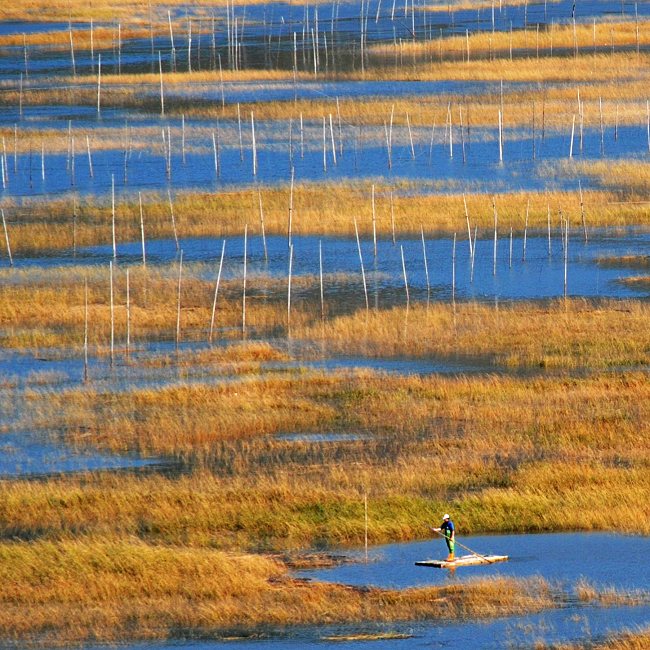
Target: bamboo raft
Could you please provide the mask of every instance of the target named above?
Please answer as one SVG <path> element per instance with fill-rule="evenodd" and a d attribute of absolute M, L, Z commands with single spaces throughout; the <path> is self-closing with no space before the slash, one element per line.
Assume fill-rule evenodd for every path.
<path fill-rule="evenodd" d="M 473 554 L 457 557 L 454 561 L 440 560 L 432 560 L 416 561 L 414 565 L 438 568 L 455 568 L 461 566 L 470 566 L 490 564 L 508 561 L 508 555 L 481 555 Z"/>

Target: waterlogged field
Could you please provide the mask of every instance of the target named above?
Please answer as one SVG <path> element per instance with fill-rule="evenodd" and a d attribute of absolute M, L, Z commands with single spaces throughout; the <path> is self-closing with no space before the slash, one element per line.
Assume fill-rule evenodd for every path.
<path fill-rule="evenodd" d="M 0 645 L 16 647 L 304 647 L 406 647 L 443 644 L 460 648 L 646 648 L 650 621 L 647 563 L 650 529 L 649 294 L 650 4 L 613 1 L 402 3 L 380 0 L 321 3 L 91 3 L 31 0 L 0 8 Z M 430 531 L 450 511 L 461 542 L 480 553 L 509 554 L 508 563 L 448 571 L 413 566 L 415 561 L 443 555 L 444 543 Z"/>

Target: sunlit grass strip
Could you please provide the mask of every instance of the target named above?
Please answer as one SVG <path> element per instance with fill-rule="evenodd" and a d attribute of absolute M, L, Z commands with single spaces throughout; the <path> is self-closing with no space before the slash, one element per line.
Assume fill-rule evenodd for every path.
<path fill-rule="evenodd" d="M 605 256 L 599 257 L 597 261 L 598 265 L 607 268 L 624 268 L 635 269 L 650 270 L 650 255 L 624 255 L 620 256 Z"/>
<path fill-rule="evenodd" d="M 629 288 L 639 291 L 646 292 L 650 291 L 650 274 L 645 276 L 638 276 L 623 278 L 619 280 L 620 283 Z"/>
<path fill-rule="evenodd" d="M 302 112 L 304 119 L 320 119 L 334 110 L 340 111 L 343 121 L 354 124 L 382 124 L 393 111 L 396 125 L 404 123 L 408 111 L 415 127 L 425 125 L 429 131 L 434 120 L 442 129 L 446 120 L 448 103 L 463 106 L 466 121 L 475 126 L 494 126 L 496 113 L 503 105 L 507 127 L 529 125 L 532 121 L 532 103 L 536 101 L 538 129 L 541 125 L 542 104 L 546 128 L 567 128 L 576 105 L 576 88 L 552 87 L 540 90 L 525 88 L 512 92 L 485 94 L 476 96 L 438 95 L 427 98 L 342 99 L 336 109 L 333 101 L 310 100 L 258 102 L 242 104 L 240 109 L 245 114 L 253 109 L 258 120 L 297 119 Z M 369 70 L 364 78 L 388 79 L 403 78 L 432 81 L 466 79 L 470 81 L 534 81 L 538 83 L 566 81 L 566 74 L 572 75 L 570 80 L 581 83 L 581 98 L 585 103 L 582 110 L 586 126 L 599 127 L 600 113 L 599 101 L 603 100 L 605 124 L 611 126 L 615 121 L 619 126 L 645 122 L 648 59 L 643 54 L 641 63 L 630 55 L 618 55 L 594 63 L 594 59 L 530 60 L 470 63 L 478 68 L 468 74 L 468 64 L 457 63 L 410 66 L 392 72 L 388 66 Z M 236 119 L 237 109 L 232 103 L 222 106 L 214 85 L 221 82 L 217 72 L 165 74 L 165 112 L 170 115 L 203 118 Z M 102 106 L 132 109 L 160 112 L 159 77 L 150 73 L 103 77 Z M 39 87 L 26 89 L 21 95 L 15 85 L 5 88 L 0 95 L 0 101 L 6 106 L 51 104 L 62 105 L 76 104 L 95 106 L 97 99 L 93 82 L 82 84 L 71 78 L 64 81 L 64 88 Z M 244 80 L 277 81 L 287 77 L 283 71 L 242 71 L 227 74 L 227 81 Z M 355 79 L 355 75 L 347 74 L 340 78 Z M 602 73 L 611 69 L 618 70 L 616 74 Z M 453 122 L 459 123 L 454 109 Z M 495 73 L 487 73 L 491 65 Z M 614 103 L 619 107 L 616 116 Z"/>
<path fill-rule="evenodd" d="M 424 10 L 432 12 L 443 12 L 458 11 L 470 9 L 485 9 L 493 7 L 491 0 L 450 0 L 447 2 L 437 3 L 426 6 Z M 503 2 L 503 7 L 512 6 L 518 6 L 526 3 L 526 0 L 507 0 Z M 549 4 L 554 4 L 559 0 L 549 0 Z"/>
<path fill-rule="evenodd" d="M 647 46 L 650 42 L 650 21 L 601 22 L 577 24 L 575 28 L 572 24 L 542 26 L 539 31 L 535 28 L 515 30 L 511 33 L 506 31 L 488 31 L 472 32 L 468 35 L 460 35 L 427 41 L 405 41 L 399 46 L 391 44 L 372 45 L 370 49 L 372 53 L 388 55 L 398 53 L 404 56 L 420 56 L 437 61 L 440 57 L 466 60 L 468 48 L 471 62 L 473 56 L 483 57 L 487 55 L 503 58 L 510 56 L 510 49 L 519 56 L 522 51 L 529 57 L 548 57 L 560 50 L 560 56 L 565 56 L 568 49 L 572 54 L 593 54 L 595 48 L 598 51 L 641 46 Z"/>
<path fill-rule="evenodd" d="M 645 365 L 649 362 L 650 338 L 646 325 L 649 310 L 644 302 L 591 302 L 572 300 L 543 304 L 530 303 L 494 306 L 476 303 L 416 305 L 407 310 L 401 307 L 367 313 L 328 299 L 326 321 L 321 324 L 317 277 L 295 278 L 296 297 L 292 319 L 292 335 L 308 342 L 319 341 L 332 354 L 341 353 L 377 357 L 432 357 L 438 359 L 478 359 L 499 367 L 602 368 Z M 0 291 L 0 338 L 6 348 L 38 348 L 63 346 L 73 355 L 83 340 L 85 300 L 83 286 L 70 271 L 40 279 L 5 285 Z M 130 269 L 130 318 L 131 340 L 135 344 L 161 338 L 173 341 L 177 324 L 177 291 L 174 265 L 158 271 L 135 266 Z M 99 354 L 108 354 L 112 310 L 117 340 L 123 343 L 126 327 L 126 283 L 123 269 L 114 274 L 113 307 L 111 311 L 108 267 L 89 272 L 89 341 Z M 181 320 L 183 340 L 207 342 L 213 307 L 214 280 L 204 278 L 216 275 L 216 268 L 188 266 L 181 294 Z M 287 334 L 286 279 L 271 279 L 261 276 L 248 279 L 248 323 L 258 337 Z M 236 278 L 223 282 L 218 305 L 218 337 L 237 338 L 241 333 L 242 280 Z M 648 284 L 646 278 L 624 280 L 643 288 Z M 354 288 L 354 278 L 336 277 L 336 283 L 347 282 Z M 205 352 L 206 358 L 218 361 L 218 354 Z M 360 286 L 357 308 L 362 306 Z"/>
<path fill-rule="evenodd" d="M 265 626 L 350 622 L 460 618 L 466 616 L 491 617 L 542 610 L 556 606 L 562 596 L 539 577 L 520 581 L 505 578 L 479 581 L 464 585 L 418 588 L 405 590 L 357 589 L 335 584 L 308 583 L 291 579 L 283 567 L 269 558 L 246 555 L 235 556 L 203 549 L 153 547 L 131 540 L 0 545 L 2 585 L 0 589 L 0 636 L 28 642 L 59 645 L 92 641 L 116 641 L 175 638 L 190 636 L 219 637 L 238 632 L 262 631 Z"/>
<path fill-rule="evenodd" d="M 438 126 L 439 139 L 443 138 L 450 102 L 454 127 L 460 126 L 459 107 L 463 110 L 465 125 L 469 121 L 473 127 L 495 127 L 495 116 L 503 106 L 508 128 L 522 126 L 531 127 L 533 120 L 533 102 L 536 107 L 536 129 L 541 132 L 543 107 L 545 130 L 566 129 L 576 108 L 576 88 L 552 88 L 543 91 L 526 89 L 503 93 L 503 104 L 499 93 L 492 92 L 462 97 L 454 94 L 413 97 L 389 97 L 358 99 L 340 99 L 338 108 L 333 100 L 262 101 L 240 105 L 240 110 L 246 113 L 254 111 L 259 120 L 297 120 L 302 113 L 303 120 L 318 120 L 334 110 L 340 111 L 342 118 L 347 125 L 381 125 L 393 114 L 393 126 L 406 126 L 406 114 L 410 116 L 412 127 L 426 129 L 424 136 L 428 145 L 433 123 Z M 611 81 L 595 82 L 580 89 L 585 128 L 600 128 L 600 100 L 605 102 L 603 111 L 604 125 L 608 128 L 644 123 L 646 112 L 645 88 L 648 82 L 634 81 L 615 83 Z M 198 117 L 222 117 L 235 120 L 237 108 L 229 104 L 222 110 L 206 101 L 194 102 L 182 98 L 183 88 L 179 88 L 179 94 L 167 100 L 174 114 L 188 113 Z M 189 97 L 201 96 L 201 88 L 188 88 Z"/>
<path fill-rule="evenodd" d="M 333 319 L 321 326 L 300 333 L 307 338 L 322 337 L 331 351 L 343 351 L 381 357 L 399 356 L 468 359 L 475 357 L 490 359 L 494 364 L 515 367 L 549 367 L 568 368 L 585 366 L 595 368 L 646 365 L 650 362 L 650 334 L 646 326 L 650 308 L 643 302 L 605 302 L 597 305 L 576 300 L 555 302 L 545 305 L 528 304 L 502 305 L 497 309 L 489 305 L 471 303 L 458 305 L 438 304 L 407 309 L 399 307 L 386 311 L 354 314 Z"/>
<path fill-rule="evenodd" d="M 470 60 L 470 62 L 452 62 L 434 63 L 415 60 L 408 65 L 398 66 L 394 64 L 395 56 L 376 57 L 366 72 L 366 78 L 375 79 L 432 80 L 503 81 L 543 82 L 548 81 L 583 82 L 587 77 L 591 81 L 614 81 L 618 79 L 628 79 L 647 71 L 649 55 L 643 52 L 638 55 L 636 53 L 608 55 L 581 54 L 577 57 L 570 56 L 541 58 L 532 57 L 512 60 L 502 58 L 491 61 L 486 59 Z"/>
<path fill-rule="evenodd" d="M 564 162 L 549 166 L 549 169 L 559 176 L 571 176 L 575 178 L 587 176 L 597 180 L 602 187 L 611 189 L 624 187 L 642 197 L 647 196 L 650 186 L 650 164 L 643 160 L 633 160 L 598 161 L 586 161 Z"/>
<path fill-rule="evenodd" d="M 72 30 L 58 30 L 37 32 L 27 35 L 23 38 L 23 34 L 8 34 L 0 36 L 0 47 L 21 47 L 25 45 L 29 48 L 35 46 L 42 48 L 46 46 L 50 52 L 70 49 L 70 39 L 71 33 L 75 50 L 91 50 L 91 29 L 75 29 L 76 25 L 72 22 Z M 102 26 L 94 26 L 92 32 L 92 43 L 95 50 L 111 49 L 115 41 L 117 28 L 113 29 Z M 121 26 L 120 35 L 122 42 L 132 39 L 149 39 L 151 35 L 149 29 L 140 24 L 123 23 Z M 163 25 L 159 22 L 155 34 L 157 36 L 164 32 Z"/>
<path fill-rule="evenodd" d="M 112 22 L 116 19 L 120 18 L 131 23 L 138 21 L 148 27 L 152 9 L 156 22 L 166 22 L 166 8 L 186 8 L 186 0 L 167 0 L 163 3 L 158 0 L 149 3 L 142 0 L 99 0 L 89 4 L 80 0 L 26 0 L 16 4 L 7 5 L 2 7 L 3 20 L 20 21 L 24 20 L 37 21 L 87 21 L 91 20 Z M 212 15 L 212 7 L 217 6 L 224 7 L 228 4 L 222 0 L 196 0 L 192 5 L 192 17 L 209 19 Z M 246 4 L 259 4 L 266 0 L 245 0 L 240 6 Z"/>
<path fill-rule="evenodd" d="M 76 216 L 73 223 L 73 197 L 48 202 L 24 201 L 20 207 L 4 203 L 13 256 L 36 254 L 45 250 L 72 250 L 74 242 L 79 250 L 86 246 L 111 245 L 111 203 L 101 199 L 83 198 L 77 199 Z M 376 186 L 376 229 L 379 237 L 391 237 L 393 220 L 397 234 L 419 236 L 421 226 L 428 237 L 467 232 L 463 196 L 455 193 L 421 193 L 429 187 L 402 183 L 392 186 L 378 179 Z M 292 226 L 294 235 L 354 236 L 354 214 L 361 236 L 372 234 L 371 182 L 366 183 L 304 184 L 294 186 L 294 216 Z M 260 235 L 258 192 L 252 188 L 215 193 L 179 192 L 174 198 L 174 208 L 178 237 L 243 237 L 244 225 L 249 224 L 249 235 Z M 549 207 L 553 228 L 559 223 L 559 210 L 574 223 L 579 223 L 581 216 L 579 192 L 550 191 L 546 192 L 515 192 L 500 194 L 496 198 L 500 222 L 508 231 L 511 225 L 515 233 L 523 231 L 528 210 L 528 228 L 546 232 Z M 583 198 L 587 224 L 590 228 L 599 226 L 620 227 L 650 224 L 650 207 L 645 198 L 622 185 L 619 191 L 584 191 Z M 144 195 L 144 224 L 147 240 L 172 239 L 174 235 L 167 196 L 158 194 Z M 261 190 L 267 234 L 287 235 L 290 188 L 286 186 Z M 115 222 L 118 243 L 140 241 L 140 215 L 137 197 L 117 199 Z M 471 223 L 481 230 L 493 227 L 492 196 L 472 193 L 466 197 Z M 0 242 L 0 254 L 6 254 L 3 238 Z M 394 188 L 392 214 L 390 195 Z"/>
<path fill-rule="evenodd" d="M 76 350 L 83 339 L 85 304 L 84 284 L 78 278 L 60 285 L 38 282 L 4 286 L 0 291 L 2 298 L 0 305 L 0 339 L 5 347 L 20 348 L 36 348 L 63 347 Z M 130 322 L 132 342 L 166 339 L 174 340 L 177 324 L 177 265 L 159 270 L 137 266 L 130 268 Z M 200 277 L 203 271 L 208 277 L 216 275 L 216 268 L 188 265 L 181 289 L 181 323 L 183 340 L 207 342 L 213 306 L 214 281 Z M 286 280 L 252 276 L 248 281 L 248 309 L 247 322 L 251 332 L 267 336 L 284 332 L 286 325 Z M 93 269 L 89 274 L 89 342 L 98 354 L 108 354 L 111 328 L 110 276 L 107 267 Z M 221 282 L 216 323 L 219 339 L 240 336 L 242 317 L 242 279 L 235 279 Z M 114 327 L 120 341 L 124 341 L 126 329 L 126 272 L 119 268 L 114 274 Z M 294 325 L 299 326 L 316 318 L 315 302 L 308 308 L 300 308 L 304 301 L 296 299 L 292 319 Z M 294 292 L 309 291 L 315 296 L 318 281 L 310 276 L 294 279 Z"/>

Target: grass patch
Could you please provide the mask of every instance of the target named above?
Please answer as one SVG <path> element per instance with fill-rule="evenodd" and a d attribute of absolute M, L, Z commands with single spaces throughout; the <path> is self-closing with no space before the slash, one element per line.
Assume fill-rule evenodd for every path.
<path fill-rule="evenodd" d="M 86 198 L 78 200 L 75 218 L 72 197 L 47 202 L 33 201 L 4 207 L 12 252 L 16 257 L 51 251 L 102 245 L 110 248 L 112 241 L 112 222 L 110 201 Z M 391 237 L 393 219 L 396 233 L 418 237 L 422 226 L 427 237 L 467 233 L 463 194 L 422 193 L 431 187 L 405 183 L 392 186 L 378 178 L 375 189 L 376 226 L 378 237 Z M 351 215 L 356 215 L 360 235 L 366 237 L 372 234 L 371 182 L 328 184 L 300 184 L 294 190 L 293 235 L 354 236 L 354 221 Z M 251 236 L 261 235 L 258 191 L 249 189 L 225 191 L 220 193 L 180 192 L 173 199 L 178 238 L 203 237 L 242 237 L 246 223 Z M 553 228 L 557 226 L 559 208 L 575 225 L 581 222 L 580 194 L 570 191 L 512 192 L 496 195 L 496 201 L 503 238 L 511 227 L 515 233 L 523 233 L 527 209 L 529 230 L 546 231 L 549 209 Z M 583 199 L 587 228 L 641 226 L 650 224 L 650 205 L 643 194 L 636 194 L 631 188 L 626 191 L 584 191 Z M 144 196 L 143 217 L 146 241 L 174 238 L 174 233 L 167 196 L 151 194 Z M 266 233 L 286 236 L 290 188 L 286 186 L 261 190 Z M 137 199 L 122 197 L 116 204 L 116 242 L 140 241 L 140 214 Z M 472 227 L 493 232 L 492 196 L 484 194 L 470 194 L 465 197 Z M 4 237 L 0 241 L 0 254 L 6 255 Z"/>
<path fill-rule="evenodd" d="M 387 310 L 356 313 L 331 319 L 324 326 L 318 325 L 294 333 L 305 338 L 323 338 L 330 352 L 365 355 L 372 357 L 428 357 L 458 360 L 482 359 L 497 366 L 539 368 L 602 368 L 647 365 L 650 361 L 650 339 L 646 326 L 648 309 L 644 302 L 604 302 L 596 304 L 580 300 L 551 302 L 545 305 L 532 303 L 495 307 L 474 303 L 451 305 L 438 303 L 428 306 L 418 305 L 414 308 L 397 307 Z"/>
<path fill-rule="evenodd" d="M 197 637 L 217 638 L 291 624 L 313 624 L 435 619 L 457 619 L 469 616 L 481 618 L 543 610 L 557 605 L 562 597 L 541 579 L 498 579 L 478 581 L 464 585 L 399 590 L 359 589 L 333 584 L 309 583 L 291 579 L 283 565 L 266 557 L 228 554 L 207 549 L 153 547 L 136 541 L 120 540 L 0 545 L 2 584 L 0 588 L 0 636 L 32 645 L 67 646 L 71 643 L 109 642 Z"/>

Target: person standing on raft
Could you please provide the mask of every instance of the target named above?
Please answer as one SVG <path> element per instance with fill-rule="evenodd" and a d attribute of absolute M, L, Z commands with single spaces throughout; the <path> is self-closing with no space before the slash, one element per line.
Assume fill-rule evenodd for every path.
<path fill-rule="evenodd" d="M 455 528 L 453 523 L 450 518 L 449 514 L 445 514 L 443 517 L 443 522 L 439 528 L 434 528 L 433 530 L 444 535 L 446 543 L 448 548 L 449 554 L 446 561 L 454 561 L 455 557 Z"/>

